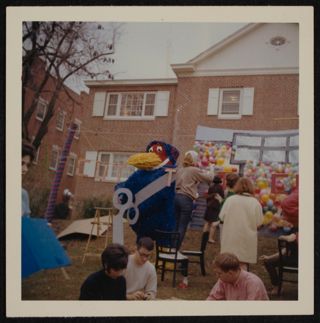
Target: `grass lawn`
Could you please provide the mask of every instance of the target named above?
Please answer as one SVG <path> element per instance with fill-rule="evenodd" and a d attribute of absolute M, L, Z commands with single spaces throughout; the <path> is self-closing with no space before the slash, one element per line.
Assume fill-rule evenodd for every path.
<path fill-rule="evenodd" d="M 77 300 L 79 297 L 79 292 L 81 284 L 89 274 L 100 269 L 101 267 L 99 256 L 87 256 L 83 265 L 82 259 L 87 240 L 87 238 L 75 239 L 64 240 L 63 243 L 72 262 L 71 266 L 65 268 L 70 278 L 66 279 L 60 269 L 45 270 L 34 274 L 22 281 L 22 300 Z M 213 244 L 208 244 L 206 252 L 206 276 L 201 275 L 199 264 L 189 264 L 189 288 L 180 290 L 172 287 L 172 272 L 167 272 L 163 283 L 160 279 L 160 274 L 158 274 L 158 290 L 157 299 L 205 300 L 216 280 L 211 267 L 212 261 L 220 249 L 219 242 Z M 263 237 L 259 237 L 258 248 L 258 256 L 264 254 L 268 255 L 277 252 L 277 243 L 276 239 Z M 201 231 L 188 229 L 182 248 L 185 249 L 197 249 L 200 245 Z M 298 284 L 286 283 L 283 284 L 284 292 L 282 296 L 273 296 L 272 300 L 298 300 Z M 262 264 L 260 262 L 250 266 L 250 270 L 259 276 L 265 284 L 267 291 L 271 289 L 269 277 Z M 135 234 L 127 224 L 125 224 L 125 244 L 133 253 L 135 246 Z M 89 246 L 89 252 L 101 254 L 106 238 L 102 237 L 97 239 L 93 239 Z M 59 232 L 70 224 L 71 221 L 65 220 L 56 220 L 53 224 L 54 231 Z M 151 257 L 151 262 L 155 261 L 155 253 Z M 177 283 L 181 278 L 179 272 L 177 275 Z"/>

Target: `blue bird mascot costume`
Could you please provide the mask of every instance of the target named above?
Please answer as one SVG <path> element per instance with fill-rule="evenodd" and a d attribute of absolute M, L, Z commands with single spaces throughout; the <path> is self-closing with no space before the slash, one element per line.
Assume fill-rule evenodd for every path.
<path fill-rule="evenodd" d="M 175 190 L 175 175 L 173 174 L 179 154 L 179 151 L 171 145 L 160 141 L 153 141 L 148 144 L 145 153 L 135 154 L 128 159 L 128 164 L 136 167 L 137 169 L 127 180 L 116 185 L 113 202 L 116 208 L 125 210 L 123 214 L 136 234 L 138 240 L 142 237 L 147 236 L 155 240 L 155 230 L 173 231 L 175 227 L 174 202 Z"/>

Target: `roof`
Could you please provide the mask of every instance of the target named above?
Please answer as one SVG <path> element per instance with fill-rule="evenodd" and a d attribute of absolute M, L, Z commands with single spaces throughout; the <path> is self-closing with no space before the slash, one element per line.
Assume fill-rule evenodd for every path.
<path fill-rule="evenodd" d="M 85 85 L 90 88 L 90 87 L 107 86 L 111 86 L 128 85 L 132 86 L 137 85 L 170 85 L 174 84 L 173 85 L 177 84 L 177 79 L 175 78 L 171 78 L 167 79 L 134 79 L 114 80 L 89 80 L 85 81 Z"/>

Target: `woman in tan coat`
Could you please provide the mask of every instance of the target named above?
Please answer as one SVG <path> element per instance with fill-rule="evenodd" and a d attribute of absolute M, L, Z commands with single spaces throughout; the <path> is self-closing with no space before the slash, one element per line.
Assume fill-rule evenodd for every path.
<path fill-rule="evenodd" d="M 234 189 L 235 195 L 229 197 L 225 202 L 220 212 L 219 217 L 222 222 L 223 220 L 223 230 L 221 244 L 221 253 L 227 252 L 235 254 L 237 256 L 241 263 L 242 268 L 247 269 L 249 263 L 257 263 L 257 229 L 262 224 L 263 218 L 262 208 L 258 200 L 254 196 L 254 187 L 250 179 L 246 178 L 240 178 L 236 184 Z"/>

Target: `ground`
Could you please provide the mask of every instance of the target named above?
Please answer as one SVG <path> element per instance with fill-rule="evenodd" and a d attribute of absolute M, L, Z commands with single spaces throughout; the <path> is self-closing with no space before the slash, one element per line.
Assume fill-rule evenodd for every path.
<path fill-rule="evenodd" d="M 34 274 L 28 278 L 22 280 L 22 300 L 77 300 L 79 297 L 79 290 L 82 283 L 89 274 L 100 269 L 100 256 L 87 256 L 83 265 L 82 260 L 87 241 L 87 237 L 80 239 L 79 238 L 62 241 L 72 262 L 71 266 L 65 268 L 68 275 L 69 279 L 65 277 L 61 269 L 54 269 L 42 271 Z M 216 280 L 211 267 L 212 260 L 219 251 L 220 247 L 218 241 L 214 244 L 208 244 L 206 252 L 206 276 L 201 275 L 199 264 L 189 264 L 189 287 L 185 289 L 172 288 L 172 273 L 167 271 L 163 283 L 160 279 L 160 275 L 158 273 L 158 290 L 157 299 L 205 300 Z M 266 254 L 268 255 L 277 251 L 277 244 L 276 239 L 263 237 L 259 237 L 258 248 L 258 255 Z M 197 249 L 200 245 L 201 231 L 188 229 L 182 248 L 185 249 Z M 284 283 L 284 292 L 282 296 L 271 296 L 272 300 L 298 300 L 298 285 L 291 283 Z M 265 284 L 267 291 L 271 289 L 270 279 L 262 264 L 259 261 L 257 264 L 250 266 L 250 270 L 261 278 Z M 125 224 L 125 244 L 130 251 L 134 251 L 135 235 L 128 225 L 129 224 Z M 90 242 L 89 249 L 90 253 L 95 253 L 100 254 L 104 246 L 105 238 L 101 237 Z M 59 232 L 71 222 L 67 220 L 56 220 L 53 225 L 55 231 Z M 180 274 L 177 274 L 177 282 L 181 279 Z M 151 260 L 153 262 L 155 258 L 155 254 L 153 254 Z M 111 242 L 111 235 L 108 240 Z"/>

